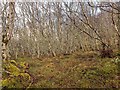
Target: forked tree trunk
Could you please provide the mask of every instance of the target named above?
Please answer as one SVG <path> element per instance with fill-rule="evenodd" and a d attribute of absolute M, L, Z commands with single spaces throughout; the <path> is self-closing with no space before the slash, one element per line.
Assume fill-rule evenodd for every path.
<path fill-rule="evenodd" d="M 14 10 L 15 12 L 14 8 L 14 4 L 16 3 L 12 2 L 9 2 L 9 13 L 7 17 L 7 22 L 8 20 L 6 27 L 6 29 L 4 30 L 2 30 L 3 35 L 2 36 L 2 59 L 3 61 L 8 60 L 8 55 L 9 57 L 8 52 L 8 42 L 10 41 L 12 34 L 12 33 L 14 26 Z M 3 22 L 4 22 L 4 21 L 3 20 Z"/>

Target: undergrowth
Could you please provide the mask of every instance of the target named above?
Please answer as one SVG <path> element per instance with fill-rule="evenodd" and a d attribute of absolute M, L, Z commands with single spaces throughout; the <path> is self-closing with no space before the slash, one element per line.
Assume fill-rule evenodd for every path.
<path fill-rule="evenodd" d="M 62 56 L 57 57 L 53 57 L 49 58 L 49 57 L 41 59 L 22 58 L 18 58 L 16 61 L 10 60 L 10 62 L 4 65 L 5 70 L 9 71 L 10 73 L 3 72 L 4 79 L 2 83 L 3 83 L 3 86 L 12 87 L 23 87 L 28 88 L 26 87 L 35 88 L 120 88 L 119 71 L 119 65 L 120 59 L 116 57 L 112 58 L 104 58 L 96 57 L 91 55 L 87 55 L 73 54 L 72 55 Z M 29 67 L 26 73 L 26 70 L 25 62 L 29 64 Z M 30 75 L 32 74 L 33 78 L 33 83 L 31 83 L 31 79 Z"/>

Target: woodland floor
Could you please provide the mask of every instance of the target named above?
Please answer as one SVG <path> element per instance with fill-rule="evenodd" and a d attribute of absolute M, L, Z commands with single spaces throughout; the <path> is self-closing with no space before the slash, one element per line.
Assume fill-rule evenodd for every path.
<path fill-rule="evenodd" d="M 31 87 L 38 88 L 112 88 L 119 87 L 120 89 L 120 82 L 118 74 L 118 67 L 117 58 L 106 58 L 102 59 L 96 56 L 94 56 L 94 57 L 88 54 L 86 55 L 78 54 L 74 54 L 72 55 L 67 55 L 56 57 L 39 59 L 23 58 L 19 58 L 18 61 L 24 61 L 28 63 L 30 65 L 29 72 L 33 75 L 34 79 L 33 83 Z"/>

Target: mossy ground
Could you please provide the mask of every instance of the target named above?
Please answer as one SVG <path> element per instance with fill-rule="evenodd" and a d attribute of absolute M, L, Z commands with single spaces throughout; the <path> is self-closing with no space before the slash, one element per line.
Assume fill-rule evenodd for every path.
<path fill-rule="evenodd" d="M 72 54 L 74 55 L 69 55 L 56 57 L 39 59 L 23 58 L 19 58 L 18 61 L 24 61 L 28 63 L 30 67 L 29 68 L 29 72 L 33 75 L 34 79 L 33 83 L 31 87 L 38 88 L 118 88 L 118 87 L 120 88 L 119 72 L 118 65 L 119 59 L 115 57 L 116 58 L 106 58 L 102 59 L 96 56 L 92 57 L 92 55 L 88 54 L 87 55 L 81 54 Z M 114 61 L 118 59 L 118 62 Z"/>

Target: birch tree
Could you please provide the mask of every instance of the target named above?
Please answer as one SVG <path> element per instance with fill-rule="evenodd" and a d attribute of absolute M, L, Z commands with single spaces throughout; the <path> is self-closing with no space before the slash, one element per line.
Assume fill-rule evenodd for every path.
<path fill-rule="evenodd" d="M 15 11 L 14 13 L 15 9 L 14 11 L 15 7 L 14 9 L 15 3 L 14 2 L 10 2 L 8 3 L 9 5 L 9 12 L 7 18 L 7 23 L 5 29 L 2 30 L 3 35 L 2 36 L 2 57 L 3 61 L 8 60 L 9 55 L 8 52 L 9 54 L 8 49 L 8 44 L 12 36 L 12 32 L 14 28 L 14 19 Z M 4 22 L 6 21 L 1 21 Z"/>

